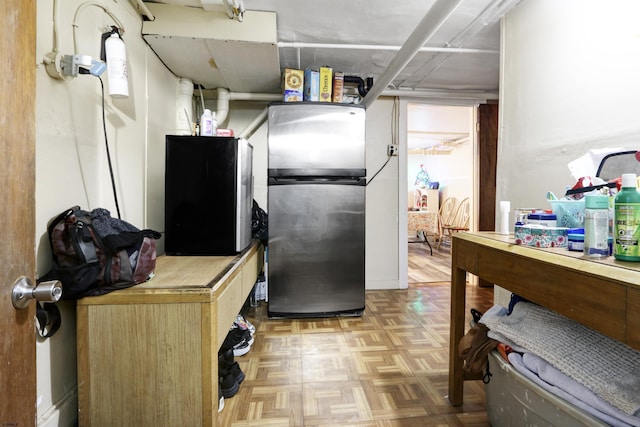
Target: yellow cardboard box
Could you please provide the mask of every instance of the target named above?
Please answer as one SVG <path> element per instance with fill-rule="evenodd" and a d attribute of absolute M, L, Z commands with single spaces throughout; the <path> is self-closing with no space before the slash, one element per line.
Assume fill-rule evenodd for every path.
<path fill-rule="evenodd" d="M 299 102 L 303 101 L 303 93 L 304 73 L 302 70 L 285 68 L 283 75 L 283 102 Z"/>
<path fill-rule="evenodd" d="M 320 68 L 320 102 L 332 102 L 332 92 L 333 78 L 332 80 L 333 70 L 329 67 L 325 66 Z"/>

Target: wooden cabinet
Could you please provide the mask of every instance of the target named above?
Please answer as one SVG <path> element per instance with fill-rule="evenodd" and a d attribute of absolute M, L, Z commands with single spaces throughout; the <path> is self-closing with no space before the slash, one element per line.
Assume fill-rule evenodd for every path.
<path fill-rule="evenodd" d="M 83 426 L 215 426 L 218 403 L 217 353 L 220 346 L 253 286 L 262 267 L 263 247 L 255 242 L 242 255 L 226 257 L 158 257 L 154 278 L 146 283 L 98 297 L 89 297 L 78 301 L 77 315 L 79 422 Z"/>
<path fill-rule="evenodd" d="M 619 261 L 611 257 L 600 259 L 585 258 L 582 253 L 569 251 L 565 248 L 538 248 L 514 244 L 513 236 L 485 232 L 471 233 L 454 233 L 452 245 L 451 307 L 449 381 L 449 399 L 455 407 L 463 404 L 463 385 L 466 378 L 462 369 L 463 361 L 458 355 L 459 342 L 465 331 L 466 275 L 471 273 L 571 319 L 640 351 L 640 263 Z"/>

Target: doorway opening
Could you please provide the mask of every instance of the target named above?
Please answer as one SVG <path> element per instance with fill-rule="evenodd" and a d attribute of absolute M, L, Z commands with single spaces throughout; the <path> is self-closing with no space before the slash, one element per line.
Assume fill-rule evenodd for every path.
<path fill-rule="evenodd" d="M 474 229 L 474 215 L 476 203 L 476 165 L 477 139 L 475 129 L 477 111 L 474 106 L 460 106 L 438 105 L 417 101 L 408 101 L 403 104 L 406 120 L 406 125 L 404 150 L 400 150 L 400 197 L 407 196 L 406 208 L 400 203 L 399 219 L 404 219 L 406 233 L 404 237 L 405 244 L 400 244 L 400 271 L 407 270 L 406 284 L 408 288 L 411 284 L 450 281 L 450 242 L 443 240 L 438 225 L 438 212 L 443 202 L 448 198 L 454 198 L 458 204 L 465 199 L 470 200 L 470 230 Z"/>

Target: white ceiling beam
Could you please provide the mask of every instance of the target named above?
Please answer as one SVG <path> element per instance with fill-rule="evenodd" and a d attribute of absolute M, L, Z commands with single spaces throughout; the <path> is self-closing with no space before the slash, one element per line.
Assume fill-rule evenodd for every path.
<path fill-rule="evenodd" d="M 414 30 L 393 59 L 385 71 L 377 80 L 362 101 L 366 109 L 374 102 L 393 80 L 407 65 L 411 60 L 427 42 L 449 18 L 455 10 L 462 2 L 462 0 L 450 1 L 452 0 L 437 0 Z"/>

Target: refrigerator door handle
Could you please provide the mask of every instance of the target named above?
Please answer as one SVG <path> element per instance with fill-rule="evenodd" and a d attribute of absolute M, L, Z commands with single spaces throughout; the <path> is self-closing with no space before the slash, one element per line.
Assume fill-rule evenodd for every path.
<path fill-rule="evenodd" d="M 268 182 L 268 186 L 287 185 L 307 185 L 311 184 L 318 185 L 343 185 L 366 186 L 366 178 L 362 177 L 298 177 L 294 178 L 280 177 L 269 177 Z"/>

